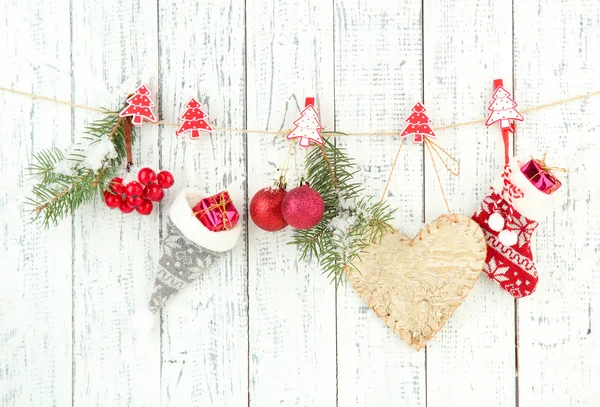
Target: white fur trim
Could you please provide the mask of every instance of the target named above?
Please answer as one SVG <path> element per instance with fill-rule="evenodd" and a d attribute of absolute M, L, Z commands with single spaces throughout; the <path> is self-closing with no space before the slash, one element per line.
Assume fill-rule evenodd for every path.
<path fill-rule="evenodd" d="M 511 182 L 523 192 L 524 196 L 518 199 L 512 199 L 513 207 L 521 214 L 529 219 L 539 222 L 543 220 L 553 209 L 554 203 L 554 198 L 553 194 L 547 194 L 538 190 L 526 177 L 519 169 L 526 164 L 527 160 L 520 160 L 514 157 L 509 163 L 510 167 L 512 171 L 509 177 Z M 503 185 L 502 177 L 500 177 L 491 185 L 495 191 L 500 194 L 502 193 Z"/>
<path fill-rule="evenodd" d="M 236 244 L 242 229 L 241 220 L 230 230 L 225 230 L 217 232 L 210 231 L 194 216 L 192 208 L 205 197 L 200 194 L 200 192 L 192 188 L 186 188 L 181 191 L 172 205 L 169 210 L 169 216 L 173 222 L 185 236 L 200 246 L 209 250 L 220 252 L 224 252 L 233 248 Z"/>

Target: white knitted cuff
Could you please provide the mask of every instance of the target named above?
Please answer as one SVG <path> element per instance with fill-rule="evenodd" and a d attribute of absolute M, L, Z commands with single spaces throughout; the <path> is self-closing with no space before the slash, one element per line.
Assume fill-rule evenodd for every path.
<path fill-rule="evenodd" d="M 519 169 L 526 164 L 527 160 L 521 160 L 514 158 L 508 163 L 512 171 L 509 177 L 511 183 L 517 187 L 523 192 L 524 196 L 518 199 L 512 199 L 513 207 L 521 214 L 529 219 L 539 222 L 543 220 L 553 209 L 554 203 L 554 198 L 553 194 L 547 194 L 538 190 L 526 177 Z M 503 185 L 502 177 L 498 177 L 492 185 L 493 189 L 500 194 L 502 193 Z"/>
<path fill-rule="evenodd" d="M 186 188 L 181 191 L 172 205 L 169 210 L 169 215 L 172 221 L 183 234 L 192 241 L 202 247 L 217 252 L 224 252 L 233 248 L 236 244 L 242 229 L 241 222 L 238 222 L 232 229 L 215 232 L 211 231 L 202 224 L 193 214 L 192 208 L 205 197 L 200 194 L 200 192 L 192 188 Z"/>

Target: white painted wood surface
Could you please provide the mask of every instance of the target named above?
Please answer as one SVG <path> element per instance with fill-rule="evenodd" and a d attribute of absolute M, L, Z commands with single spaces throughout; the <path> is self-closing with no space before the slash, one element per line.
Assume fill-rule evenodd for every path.
<path fill-rule="evenodd" d="M 528 114 L 515 135 L 514 152 L 522 157 L 547 152 L 553 164 L 569 168 L 555 211 L 534 235 L 540 281 L 537 293 L 518 302 L 483 277 L 462 306 L 423 353 L 414 352 L 382 324 L 350 288 L 334 289 L 312 261 L 300 262 L 295 248 L 286 245 L 290 231 L 269 235 L 248 222 L 247 203 L 256 190 L 273 182 L 288 145 L 282 136 L 219 132 L 195 142 L 175 137 L 172 126 L 144 126 L 134 157 L 138 162 L 172 170 L 178 180 L 157 214 L 145 218 L 108 211 L 98 201 L 47 232 L 31 222 L 20 201 L 32 185 L 25 170 L 33 152 L 53 146 L 67 147 L 96 114 L 0 91 L 1 142 L 0 152 L 0 406 L 436 406 L 600 406 L 600 338 L 598 332 L 600 301 L 600 191 L 591 174 L 598 172 L 600 96 Z M 111 108 L 140 81 L 150 83 L 162 120 L 175 121 L 188 97 L 199 96 L 216 127 L 288 129 L 307 96 L 316 96 L 323 124 L 331 131 L 401 131 L 414 102 L 423 99 L 435 126 L 485 117 L 494 77 L 502 77 L 523 109 L 600 89 L 597 45 L 600 41 L 600 3 L 594 0 L 451 1 L 277 0 L 133 1 L 5 0 L 0 7 L 0 86 L 84 104 Z M 150 292 L 166 210 L 177 189 L 196 184 L 207 193 L 227 188 L 237 195 L 245 230 L 239 245 L 193 285 L 175 297 L 156 319 L 158 326 L 149 342 L 135 336 L 130 315 L 144 304 Z M 498 130 L 478 124 L 439 132 L 439 143 L 462 162 L 460 178 L 441 173 L 452 209 L 469 215 L 474 211 L 502 166 L 502 145 Z M 435 174 L 423 148 L 409 144 L 403 149 L 387 197 L 399 210 L 394 224 L 408 234 L 444 211 Z M 392 136 L 344 137 L 334 139 L 356 158 L 369 193 L 380 196 L 399 142 Z"/>

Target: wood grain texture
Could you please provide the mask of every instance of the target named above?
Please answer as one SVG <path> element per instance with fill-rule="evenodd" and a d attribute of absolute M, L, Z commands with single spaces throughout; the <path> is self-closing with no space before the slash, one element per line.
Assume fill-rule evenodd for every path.
<path fill-rule="evenodd" d="M 162 406 L 246 406 L 248 395 L 247 259 L 244 231 L 236 247 L 203 273 L 198 280 L 169 301 L 163 310 L 162 337 Z M 243 128 L 245 115 L 244 40 L 244 2 L 240 0 L 223 1 L 213 0 L 200 3 L 193 1 L 161 1 L 159 12 L 160 76 L 160 117 L 176 123 L 190 97 L 197 97 L 214 127 Z M 187 134 L 175 137 L 175 126 L 165 126 L 160 129 L 161 166 L 174 172 L 176 183 L 168 201 L 175 198 L 177 191 L 187 186 L 195 186 L 208 197 L 225 189 L 229 191 L 235 205 L 242 215 L 241 221 L 246 225 L 245 207 L 246 171 L 245 137 L 239 133 L 201 134 L 200 140 L 190 140 Z"/>
<path fill-rule="evenodd" d="M 151 406 L 160 404 L 160 380 L 158 340 L 147 344 L 135 333 L 131 318 L 135 310 L 146 305 L 148 288 L 152 284 L 158 258 L 159 216 L 142 217 L 135 212 L 128 215 L 106 208 L 99 197 L 93 204 L 81 208 L 74 217 L 73 307 L 74 353 L 73 405 Z M 138 86 L 138 82 L 147 83 L 151 89 L 156 89 L 157 44 L 156 2 L 110 0 L 101 2 L 72 2 L 72 51 L 73 98 L 76 103 L 119 109 L 124 97 Z M 158 130 L 156 126 L 144 125 L 134 146 L 134 163 L 158 168 Z M 86 123 L 98 118 L 97 114 L 76 110 L 73 116 L 75 138 L 82 137 Z"/>
<path fill-rule="evenodd" d="M 174 171 L 176 183 L 161 206 L 163 213 L 144 218 L 108 210 L 99 200 L 47 232 L 34 222 L 19 203 L 32 184 L 25 171 L 33 152 L 52 146 L 67 147 L 99 115 L 1 92 L 0 97 L 0 276 L 0 406 L 290 406 L 551 407 L 600 405 L 599 302 L 600 193 L 591 175 L 600 171 L 599 97 L 525 115 L 525 122 L 517 125 L 516 154 L 525 157 L 548 152 L 549 163 L 571 169 L 558 193 L 556 209 L 533 235 L 540 284 L 532 297 L 516 301 L 483 276 L 463 304 L 423 352 L 415 353 L 384 325 L 348 285 L 337 292 L 318 271 L 315 260 L 299 262 L 296 248 L 287 246 L 290 230 L 270 235 L 249 223 L 244 241 L 199 279 L 167 304 L 148 343 L 132 329 L 131 314 L 146 304 L 154 278 L 165 211 L 179 189 L 196 183 L 205 194 L 229 188 L 247 224 L 247 197 L 274 180 L 288 145 L 283 137 L 221 133 L 193 142 L 174 136 L 175 127 L 145 125 L 134 151 L 135 161 Z M 131 1 L 5 0 L 0 6 L 0 85 L 96 107 L 119 108 L 118 102 L 141 82 L 149 82 L 161 118 L 174 122 L 189 96 L 198 96 L 216 127 L 288 129 L 308 96 L 316 96 L 322 123 L 329 130 L 401 132 L 412 105 L 423 97 L 434 126 L 486 117 L 494 78 L 502 78 L 522 109 L 600 89 L 597 45 L 600 41 L 600 4 L 595 0 L 516 0 L 512 3 L 484 0 L 367 1 L 361 0 L 285 0 Z M 439 143 L 462 162 L 460 178 L 440 173 L 453 210 L 471 216 L 502 167 L 502 143 L 498 128 L 476 125 L 438 132 Z M 394 225 L 409 236 L 445 211 L 433 169 L 421 146 L 404 146 L 387 197 L 398 210 Z M 394 137 L 337 137 L 336 142 L 356 158 L 369 195 L 379 198 L 399 143 Z"/>
<path fill-rule="evenodd" d="M 512 17 L 510 4 L 489 1 L 471 0 L 456 2 L 445 0 L 425 0 L 424 5 L 424 102 L 434 126 L 479 119 L 487 116 L 487 109 L 491 97 L 493 79 L 502 77 L 510 90 L 512 74 Z M 427 349 L 427 373 L 428 407 L 467 406 L 509 406 L 515 404 L 515 381 L 514 344 L 515 338 L 514 299 L 483 275 L 476 286 L 442 331 L 430 343 Z M 501 173 L 503 162 L 502 138 L 497 127 L 486 128 L 482 123 L 466 127 L 438 131 L 438 143 L 461 162 L 461 176 L 453 177 L 439 163 L 440 176 L 453 212 L 472 216 L 488 191 L 490 183 Z M 432 220 L 446 211 L 437 179 L 430 160 L 426 154 L 425 195 L 427 220 Z"/>
<path fill-rule="evenodd" d="M 29 212 L 30 207 L 21 204 L 34 183 L 25 168 L 32 163 L 31 154 L 55 146 L 69 146 L 71 138 L 70 108 L 32 100 L 21 96 L 2 94 L 0 100 L 0 116 L 2 123 L 0 150 L 0 273 L 2 280 L 0 287 L 0 406 L 13 407 L 71 405 L 71 357 L 72 350 L 71 311 L 71 248 L 71 224 L 68 220 L 58 227 L 44 231 L 41 222 L 30 223 L 33 217 Z M 5 25 L 0 31 L 0 57 L 3 62 L 0 71 L 0 86 L 24 89 L 51 97 L 69 100 L 71 87 L 69 48 L 61 45 L 69 43 L 69 1 L 56 0 L 23 2 L 15 1 L 2 2 L 0 14 Z"/>
<path fill-rule="evenodd" d="M 413 103 L 422 97 L 421 3 L 417 2 L 368 2 L 353 0 L 335 1 L 336 128 L 345 131 L 394 130 L 402 131 L 404 120 Z M 338 291 L 337 313 L 338 317 L 338 397 L 340 406 L 425 406 L 425 354 L 413 351 L 379 320 L 349 284 Z M 388 202 L 397 210 L 395 224 L 403 233 L 412 236 L 421 228 L 423 217 L 423 173 L 422 148 L 413 145 L 403 147 L 387 195 Z M 337 144 L 346 148 L 350 155 L 355 158 L 361 171 L 356 179 L 364 183 L 368 195 L 378 199 L 381 195 L 400 142 L 394 137 L 338 137 Z"/>
<path fill-rule="evenodd" d="M 285 245 L 292 235 L 289 228 L 275 234 L 263 231 L 251 224 L 249 228 L 249 307 L 250 335 L 249 394 L 250 406 L 335 406 L 336 397 L 335 291 L 327 278 L 321 275 L 314 260 L 307 262 L 298 260 L 299 254 L 295 247 Z M 247 40 L 247 109 L 248 128 L 275 130 L 290 128 L 304 106 L 305 97 L 314 96 L 323 126 L 331 128 L 333 121 L 333 60 L 332 5 L 331 1 L 267 0 L 250 0 L 246 2 Z M 272 184 L 282 163 L 289 144 L 283 136 L 263 136 L 251 135 L 248 144 L 248 193 L 250 198 L 261 188 Z M 288 177 L 289 190 L 298 184 L 293 168 Z M 304 152 L 299 150 L 298 165 L 301 172 Z"/>
<path fill-rule="evenodd" d="M 598 203 L 600 191 L 593 177 L 600 169 L 598 154 L 600 150 L 598 119 L 600 100 L 595 98 L 557 107 L 526 116 L 516 135 L 516 153 L 520 156 L 539 156 L 547 151 L 549 163 L 571 169 L 571 173 L 560 176 L 564 184 L 557 192 L 555 210 L 539 227 L 534 234 L 534 256 L 539 274 L 538 290 L 529 298 L 518 301 L 519 365 L 519 405 L 600 406 L 599 372 L 600 357 L 597 351 L 600 341 L 598 330 L 600 302 L 599 252 L 600 238 Z M 515 1 L 515 95 L 522 106 L 526 107 L 600 89 L 597 59 L 597 45 L 600 40 L 600 3 L 591 1 L 577 1 L 564 8 L 561 2 Z"/>

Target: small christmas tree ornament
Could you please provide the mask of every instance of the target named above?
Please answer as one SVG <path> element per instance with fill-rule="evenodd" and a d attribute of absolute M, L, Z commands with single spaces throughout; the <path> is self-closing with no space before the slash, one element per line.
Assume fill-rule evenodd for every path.
<path fill-rule="evenodd" d="M 186 110 L 178 119 L 182 122 L 175 134 L 178 136 L 184 133 L 190 133 L 190 139 L 195 140 L 200 138 L 200 131 L 211 133 L 214 131 L 207 122 L 208 117 L 205 112 L 201 109 L 201 105 L 198 100 L 192 97 L 186 104 Z"/>
<path fill-rule="evenodd" d="M 505 163 L 508 163 L 510 158 L 509 153 L 509 133 L 514 133 L 515 129 L 514 120 L 523 121 L 524 119 L 520 113 L 516 110 L 517 104 L 514 100 L 510 99 L 511 95 L 503 86 L 503 79 L 497 79 L 493 83 L 495 92 L 492 96 L 492 101 L 488 108 L 491 112 L 485 124 L 486 126 L 490 126 L 499 121 L 499 123 L 502 134 L 505 150 Z"/>
<path fill-rule="evenodd" d="M 309 186 L 309 184 L 302 178 L 299 186 L 289 191 L 285 196 L 281 205 L 281 210 L 283 217 L 288 224 L 293 227 L 300 230 L 309 229 L 317 225 L 323 218 L 325 207 L 324 201 L 320 194 Z"/>
<path fill-rule="evenodd" d="M 161 243 L 161 253 L 153 290 L 149 303 L 149 311 L 155 313 L 162 307 L 167 300 L 197 278 L 201 272 L 210 267 L 221 256 L 235 246 L 239 238 L 242 228 L 240 224 L 231 222 L 231 227 L 217 232 L 209 229 L 203 223 L 198 220 L 196 211 L 192 209 L 205 199 L 199 192 L 190 187 L 181 191 L 169 209 L 164 236 Z M 234 208 L 228 193 L 221 193 L 214 196 L 224 200 Z M 152 316 L 141 311 L 137 313 L 136 319 L 153 320 Z"/>
<path fill-rule="evenodd" d="M 420 102 L 417 102 L 412 109 L 412 113 L 405 121 L 409 123 L 399 137 L 402 141 L 406 137 L 413 135 L 413 144 L 423 144 L 423 137 L 437 138 L 433 130 L 430 125 L 431 121 L 425 113 L 426 109 Z"/>
<path fill-rule="evenodd" d="M 551 182 L 539 184 L 536 170 L 529 178 L 522 169 L 530 171 L 533 165 L 523 160 L 512 159 L 505 167 L 503 174 L 494 184 L 473 218 L 483 229 L 487 246 L 487 257 L 483 271 L 514 297 L 520 298 L 530 295 L 535 291 L 538 281 L 538 274 L 533 259 L 531 248 L 531 237 L 538 225 L 553 208 L 554 195 L 546 192 L 548 188 L 557 190 L 561 183 L 547 170 L 540 167 L 546 180 L 556 180 Z"/>
<path fill-rule="evenodd" d="M 293 123 L 297 126 L 287 135 L 287 139 L 293 139 L 300 138 L 299 146 L 306 148 L 310 146 L 311 141 L 323 146 L 324 142 L 321 133 L 322 127 L 319 121 L 319 117 L 314 107 L 315 98 L 306 98 L 305 103 L 305 108 L 301 113 L 301 117 Z"/>
<path fill-rule="evenodd" d="M 251 200 L 249 208 L 250 216 L 253 221 L 260 229 L 271 232 L 279 231 L 285 228 L 288 224 L 285 220 L 282 213 L 282 202 L 287 193 L 286 186 L 285 177 L 281 176 L 279 180 L 275 182 L 274 186 L 264 188 L 258 191 Z"/>
<path fill-rule="evenodd" d="M 134 94 L 125 101 L 129 105 L 119 113 L 119 117 L 133 117 L 132 123 L 137 126 L 141 126 L 144 119 L 155 124 L 157 120 L 152 109 L 155 105 L 151 99 L 151 94 L 147 85 L 141 85 L 134 93 Z"/>

